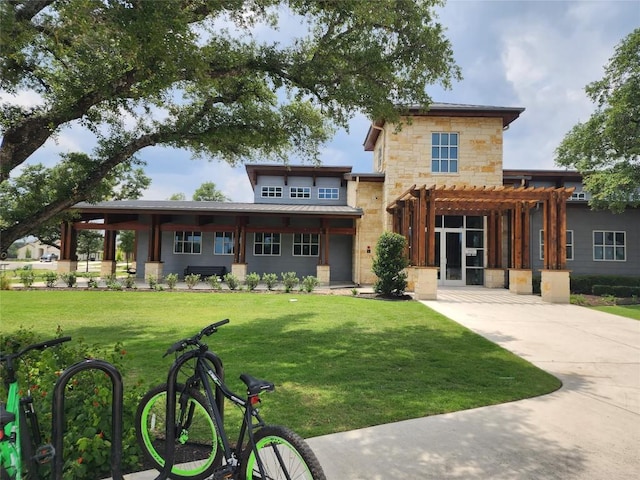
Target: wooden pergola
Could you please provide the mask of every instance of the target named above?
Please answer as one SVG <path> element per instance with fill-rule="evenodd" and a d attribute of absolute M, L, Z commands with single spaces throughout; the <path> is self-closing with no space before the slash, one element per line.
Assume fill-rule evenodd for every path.
<path fill-rule="evenodd" d="M 418 187 L 414 185 L 388 206 L 387 210 L 393 217 L 393 231 L 408 238 L 408 255 L 413 266 L 436 266 L 435 236 L 437 215 L 470 215 L 487 217 L 487 268 L 503 268 L 503 245 L 502 238 L 505 221 L 509 227 L 511 248 L 508 268 L 517 269 L 531 269 L 530 248 L 530 209 L 542 207 L 543 213 L 544 249 L 544 270 L 566 270 L 566 202 L 573 192 L 574 188 L 536 187 L 466 187 L 426 186 Z"/>

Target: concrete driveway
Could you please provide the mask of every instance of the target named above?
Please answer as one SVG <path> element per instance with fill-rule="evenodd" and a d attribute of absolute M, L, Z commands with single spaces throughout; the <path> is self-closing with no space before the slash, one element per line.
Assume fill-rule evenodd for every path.
<path fill-rule="evenodd" d="M 637 478 L 640 471 L 640 322 L 575 306 L 549 304 L 534 296 L 518 296 L 503 290 L 462 288 L 438 290 L 438 301 L 428 301 L 424 304 L 524 358 L 561 379 L 564 387 L 552 394 L 507 404 L 424 418 L 310 439 L 309 443 L 317 454 L 329 479 L 544 479 L 617 480 Z"/>

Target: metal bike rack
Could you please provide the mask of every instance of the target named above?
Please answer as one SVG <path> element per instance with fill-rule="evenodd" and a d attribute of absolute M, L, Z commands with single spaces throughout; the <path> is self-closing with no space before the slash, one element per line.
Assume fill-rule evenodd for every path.
<path fill-rule="evenodd" d="M 175 390 L 178 374 L 182 364 L 173 364 L 169 371 L 167 379 L 167 396 L 166 417 L 165 421 L 166 425 L 166 430 L 165 453 L 164 457 L 165 463 L 164 467 L 160 473 L 154 480 L 167 480 L 175 461 L 175 442 L 176 438 L 175 423 L 175 407 L 176 405 Z M 217 355 L 212 355 L 210 358 L 214 364 L 215 370 L 220 379 L 224 381 L 224 371 L 222 362 Z M 224 418 L 224 397 L 221 393 L 220 389 L 216 385 L 215 401 L 220 413 L 221 418 Z M 197 356 L 194 350 L 193 356 Z"/>
<path fill-rule="evenodd" d="M 112 476 L 113 480 L 123 480 L 121 469 L 123 422 L 123 384 L 120 372 L 111 364 L 105 361 L 97 359 L 86 359 L 67 368 L 56 381 L 52 405 L 52 438 L 55 451 L 53 470 L 53 480 L 62 480 L 64 460 L 63 453 L 64 407 L 64 393 L 68 383 L 74 375 L 85 370 L 100 370 L 104 372 L 110 377 L 112 384 L 112 420 L 111 443 L 111 454 L 110 459 Z"/>

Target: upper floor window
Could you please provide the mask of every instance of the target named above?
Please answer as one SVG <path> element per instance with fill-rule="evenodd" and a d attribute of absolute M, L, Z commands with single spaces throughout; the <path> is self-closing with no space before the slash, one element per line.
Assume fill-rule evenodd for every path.
<path fill-rule="evenodd" d="M 319 256 L 319 238 L 318 234 L 294 234 L 293 241 L 293 256 Z"/>
<path fill-rule="evenodd" d="M 179 254 L 200 254 L 202 245 L 202 236 L 201 232 L 183 231 L 175 232 L 174 239 L 174 253 Z"/>
<path fill-rule="evenodd" d="M 593 231 L 593 259 L 596 261 L 626 261 L 626 232 L 622 231 Z"/>
<path fill-rule="evenodd" d="M 432 132 L 432 173 L 458 173 L 458 145 L 459 137 L 458 133 L 452 133 Z"/>
<path fill-rule="evenodd" d="M 283 190 L 281 186 L 263 186 L 261 190 L 261 196 L 264 198 L 281 198 L 283 195 Z"/>
<path fill-rule="evenodd" d="M 233 232 L 215 232 L 214 239 L 214 255 L 234 255 L 234 236 Z"/>
<path fill-rule="evenodd" d="M 339 189 L 334 187 L 322 187 L 318 188 L 318 199 L 333 199 L 331 200 L 339 199 Z"/>
<path fill-rule="evenodd" d="M 276 256 L 280 255 L 280 250 L 281 242 L 279 233 L 255 233 L 254 242 L 254 255 Z"/>
<path fill-rule="evenodd" d="M 566 230 L 566 260 L 573 260 L 573 253 L 574 249 L 573 240 L 573 230 Z M 544 231 L 540 229 L 540 260 L 544 260 Z"/>
<path fill-rule="evenodd" d="M 290 187 L 290 198 L 300 198 L 307 199 L 311 197 L 311 191 L 310 187 Z"/>

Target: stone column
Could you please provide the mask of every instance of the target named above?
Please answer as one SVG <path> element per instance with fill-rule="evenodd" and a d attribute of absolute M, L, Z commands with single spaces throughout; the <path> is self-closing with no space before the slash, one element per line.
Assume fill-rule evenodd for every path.
<path fill-rule="evenodd" d="M 102 260 L 101 263 L 100 273 L 100 277 L 104 279 L 112 275 L 116 272 L 116 262 L 111 260 Z"/>
<path fill-rule="evenodd" d="M 505 269 L 499 268 L 497 269 L 485 268 L 484 273 L 484 286 L 487 288 L 492 288 L 496 289 L 505 287 Z"/>
<path fill-rule="evenodd" d="M 415 287 L 414 291 L 416 300 L 437 300 L 437 281 L 438 267 L 413 267 L 415 274 Z"/>
<path fill-rule="evenodd" d="M 532 271 L 529 269 L 509 269 L 509 292 L 517 294 L 529 294 L 529 295 L 533 293 L 532 280 Z"/>
<path fill-rule="evenodd" d="M 69 273 L 77 271 L 78 264 L 78 260 L 58 260 L 57 265 L 57 273 Z"/>
<path fill-rule="evenodd" d="M 231 267 L 231 273 L 235 276 L 236 276 L 239 282 L 244 282 L 246 278 L 247 272 L 247 264 L 245 263 L 233 263 Z"/>
<path fill-rule="evenodd" d="M 541 295 L 543 300 L 547 302 L 554 303 L 566 304 L 570 302 L 570 271 L 566 270 L 541 270 Z"/>
<path fill-rule="evenodd" d="M 317 265 L 317 271 L 316 276 L 319 282 L 319 286 L 330 286 L 330 265 Z"/>
<path fill-rule="evenodd" d="M 163 275 L 163 262 L 146 262 L 145 265 L 144 276 L 145 280 L 150 276 L 154 276 L 159 282 Z"/>

